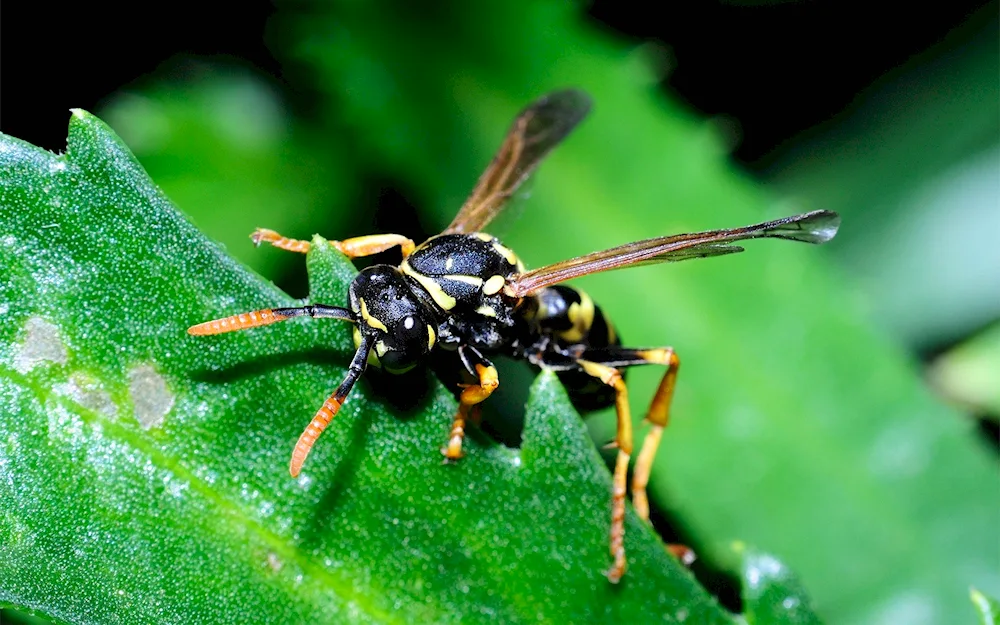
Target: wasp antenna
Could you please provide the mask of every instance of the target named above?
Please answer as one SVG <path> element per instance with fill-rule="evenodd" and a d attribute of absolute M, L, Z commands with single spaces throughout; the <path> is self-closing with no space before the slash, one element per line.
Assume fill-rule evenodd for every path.
<path fill-rule="evenodd" d="M 372 344 L 371 340 L 364 337 L 352 360 L 346 377 L 340 386 L 324 403 L 300 436 L 292 453 L 290 465 L 290 474 L 294 477 L 298 476 L 306 459 L 316 441 L 339 411 L 353 387 L 364 371 Z"/>
<path fill-rule="evenodd" d="M 280 314 L 277 310 L 267 309 L 259 310 L 235 315 L 202 323 L 189 327 L 187 331 L 190 335 L 202 336 L 219 334 L 234 331 L 271 324 L 288 318 Z"/>
<path fill-rule="evenodd" d="M 188 333 L 196 336 L 212 335 L 267 325 L 295 317 L 306 316 L 314 318 L 331 318 L 349 321 L 354 321 L 351 311 L 341 307 L 322 305 L 311 305 L 302 307 L 287 308 L 265 309 L 235 315 L 195 325 L 188 328 Z"/>

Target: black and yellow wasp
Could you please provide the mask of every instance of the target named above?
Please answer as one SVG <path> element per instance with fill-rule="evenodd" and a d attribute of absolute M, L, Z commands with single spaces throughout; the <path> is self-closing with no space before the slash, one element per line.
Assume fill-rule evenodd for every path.
<path fill-rule="evenodd" d="M 627 470 L 633 450 L 632 422 L 622 368 L 652 363 L 667 368 L 646 416 L 651 425 L 635 464 L 632 485 L 634 507 L 641 518 L 648 519 L 647 480 L 668 416 L 680 359 L 671 347 L 623 348 L 612 326 L 586 293 L 560 283 L 593 273 L 634 266 L 742 252 L 735 242 L 755 238 L 774 238 L 820 244 L 834 237 L 840 221 L 836 212 L 817 211 L 740 228 L 652 238 L 567 260 L 540 269 L 526 270 L 516 255 L 496 238 L 482 232 L 539 162 L 580 123 L 592 106 L 588 95 L 576 90 L 561 90 L 540 98 L 518 114 L 499 151 L 450 225 L 441 233 L 416 246 L 406 237 L 392 234 L 366 236 L 330 243 L 350 258 L 362 257 L 400 246 L 403 259 L 398 267 L 378 263 L 362 270 L 349 287 L 349 308 L 316 303 L 302 307 L 265 309 L 198 324 L 188 329 L 191 335 L 209 335 L 265 325 L 297 317 L 330 318 L 353 322 L 356 350 L 344 382 L 324 403 L 296 443 L 289 468 L 296 477 L 312 447 L 344 402 L 369 363 L 395 374 L 421 364 L 432 354 L 450 356 L 467 383 L 460 385 L 459 404 L 443 453 L 446 460 L 459 460 L 467 421 L 478 417 L 472 408 L 490 396 L 500 384 L 491 356 L 515 357 L 557 372 L 577 407 L 590 410 L 615 404 L 617 410 L 616 461 L 613 477 L 610 541 L 613 564 L 606 577 L 616 583 L 625 572 L 624 527 Z M 310 243 L 286 238 L 273 231 L 259 229 L 251 236 L 256 245 L 265 242 L 289 251 L 307 253 Z"/>

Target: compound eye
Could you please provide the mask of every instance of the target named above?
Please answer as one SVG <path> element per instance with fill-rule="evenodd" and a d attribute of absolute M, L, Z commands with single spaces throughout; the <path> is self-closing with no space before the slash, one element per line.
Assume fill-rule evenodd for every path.
<path fill-rule="evenodd" d="M 426 343 L 426 323 L 416 315 L 409 315 L 399 320 L 395 330 L 400 343 L 408 351 L 413 351 L 420 353 L 424 351 L 421 346 Z"/>
<path fill-rule="evenodd" d="M 432 349 L 433 343 L 429 338 L 433 329 L 419 314 L 411 314 L 400 318 L 394 329 L 395 346 L 404 351 L 417 355 L 424 355 Z"/>

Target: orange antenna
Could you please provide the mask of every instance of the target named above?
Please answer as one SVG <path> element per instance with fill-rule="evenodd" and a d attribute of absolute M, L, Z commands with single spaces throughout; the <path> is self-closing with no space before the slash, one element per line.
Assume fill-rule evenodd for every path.
<path fill-rule="evenodd" d="M 286 320 L 294 317 L 307 316 L 314 318 L 334 318 L 354 322 L 353 314 L 346 308 L 319 304 L 301 307 L 289 308 L 264 309 L 235 315 L 198 324 L 190 327 L 187 332 L 191 335 L 201 336 L 218 334 L 267 325 Z"/>

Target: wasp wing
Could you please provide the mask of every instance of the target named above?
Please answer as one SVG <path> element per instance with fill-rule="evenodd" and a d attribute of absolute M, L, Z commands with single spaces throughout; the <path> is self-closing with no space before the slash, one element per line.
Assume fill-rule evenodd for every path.
<path fill-rule="evenodd" d="M 743 248 L 732 243 L 755 238 L 775 238 L 817 244 L 830 240 L 836 233 L 840 223 L 839 214 L 830 211 L 821 210 L 739 228 L 660 237 L 636 242 L 574 258 L 520 274 L 513 279 L 509 287 L 517 297 L 527 296 L 545 287 L 586 275 L 615 269 L 713 256 L 742 252 Z"/>
<path fill-rule="evenodd" d="M 500 149 L 489 166 L 481 176 L 471 194 L 444 233 L 468 233 L 480 231 L 500 212 L 508 199 L 537 166 L 544 157 L 574 129 L 590 110 L 591 104 L 589 96 L 578 90 L 564 90 L 551 93 L 535 101 L 521 112 L 515 120 Z"/>

